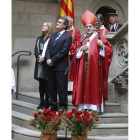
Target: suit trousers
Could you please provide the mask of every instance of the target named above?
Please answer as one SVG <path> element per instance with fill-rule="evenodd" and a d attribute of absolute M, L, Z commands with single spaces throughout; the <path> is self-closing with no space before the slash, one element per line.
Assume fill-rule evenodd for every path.
<path fill-rule="evenodd" d="M 64 71 L 56 71 L 52 69 L 49 69 L 48 82 L 49 80 L 48 85 L 48 91 L 51 103 L 51 107 L 57 107 L 57 94 L 58 92 L 59 100 L 60 108 L 66 108 L 67 110 L 67 91 L 68 81 L 68 77 L 67 73 L 66 75 L 64 75 Z"/>
<path fill-rule="evenodd" d="M 42 79 L 44 78 L 39 78 L 39 86 L 40 100 L 40 105 L 43 106 L 43 105 L 47 107 L 49 106 L 49 102 L 48 101 L 49 97 L 48 92 L 48 80 Z M 45 96 L 45 101 L 44 98 L 44 94 Z"/>

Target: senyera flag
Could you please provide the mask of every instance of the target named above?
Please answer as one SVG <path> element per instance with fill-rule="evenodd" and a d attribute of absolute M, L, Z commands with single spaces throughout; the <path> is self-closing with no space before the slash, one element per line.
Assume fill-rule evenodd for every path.
<path fill-rule="evenodd" d="M 62 0 L 59 14 L 59 18 L 61 16 L 67 17 L 65 16 L 71 16 L 73 19 L 73 27 L 74 25 L 74 9 L 73 0 Z"/>

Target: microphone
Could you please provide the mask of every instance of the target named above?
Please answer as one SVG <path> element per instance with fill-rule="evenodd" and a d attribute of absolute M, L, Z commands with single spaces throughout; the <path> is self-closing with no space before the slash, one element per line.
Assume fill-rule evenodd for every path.
<path fill-rule="evenodd" d="M 87 33 L 86 33 L 83 38 L 80 42 L 82 44 L 84 40 L 85 40 L 88 35 Z"/>

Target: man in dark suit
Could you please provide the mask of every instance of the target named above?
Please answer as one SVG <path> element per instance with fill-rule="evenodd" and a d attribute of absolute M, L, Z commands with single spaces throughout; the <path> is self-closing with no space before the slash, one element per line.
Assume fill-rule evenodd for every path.
<path fill-rule="evenodd" d="M 108 11 L 110 12 L 107 14 L 107 15 L 109 19 L 110 24 L 106 25 L 105 26 L 106 29 L 110 32 L 116 32 L 121 26 L 121 25 L 117 23 L 117 19 L 118 15 L 117 16 L 116 10 L 112 9 Z"/>
<path fill-rule="evenodd" d="M 67 18 L 65 17 L 60 17 L 57 22 L 56 27 L 58 32 L 56 32 L 52 33 L 49 41 L 46 53 L 46 57 L 47 63 L 49 66 L 48 85 L 48 90 L 51 103 L 51 106 L 48 108 L 53 111 L 58 111 L 57 102 L 57 92 L 59 96 L 59 99 L 60 109 L 63 113 L 66 108 L 67 110 L 67 90 L 68 78 L 68 74 L 64 75 L 66 68 L 67 70 L 68 64 L 68 54 L 72 41 L 72 37 L 65 31 L 67 28 L 69 23 Z"/>

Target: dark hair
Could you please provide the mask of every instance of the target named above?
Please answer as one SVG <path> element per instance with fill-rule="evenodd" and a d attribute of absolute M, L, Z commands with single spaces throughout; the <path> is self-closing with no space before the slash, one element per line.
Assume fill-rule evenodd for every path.
<path fill-rule="evenodd" d="M 99 18 L 100 16 L 100 21 L 103 22 L 104 20 L 103 16 L 101 15 L 103 14 L 97 14 L 96 17 Z"/>
<path fill-rule="evenodd" d="M 60 16 L 62 17 L 58 18 L 64 20 L 64 25 L 66 25 L 65 30 L 67 30 L 69 23 L 68 19 L 66 17 Z"/>

